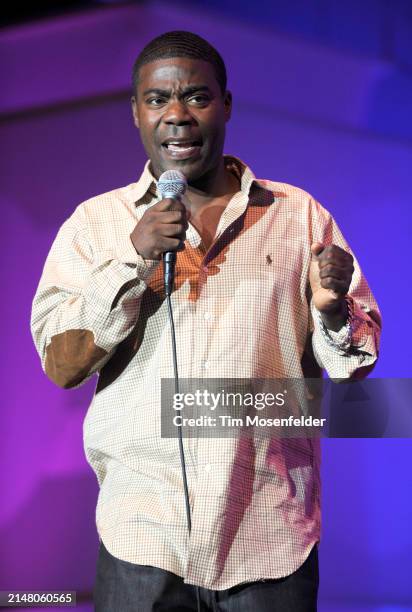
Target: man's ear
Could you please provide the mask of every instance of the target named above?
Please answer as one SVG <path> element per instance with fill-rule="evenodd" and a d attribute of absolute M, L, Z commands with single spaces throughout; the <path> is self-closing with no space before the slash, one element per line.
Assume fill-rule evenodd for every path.
<path fill-rule="evenodd" d="M 139 129 L 139 123 L 137 107 L 137 101 L 135 96 L 132 96 L 131 99 L 132 112 L 133 116 L 134 123 L 137 129 Z"/>
<path fill-rule="evenodd" d="M 224 97 L 225 118 L 226 122 L 230 120 L 232 108 L 232 94 L 230 91 L 226 91 Z"/>

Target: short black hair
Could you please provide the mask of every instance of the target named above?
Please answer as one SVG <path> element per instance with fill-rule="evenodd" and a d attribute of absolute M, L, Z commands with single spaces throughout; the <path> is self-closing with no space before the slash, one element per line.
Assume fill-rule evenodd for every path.
<path fill-rule="evenodd" d="M 226 68 L 223 59 L 216 49 L 207 41 L 195 33 L 177 30 L 167 32 L 155 38 L 146 45 L 141 52 L 134 63 L 132 71 L 132 82 L 133 94 L 137 93 L 137 88 L 140 68 L 147 63 L 160 59 L 166 58 L 181 57 L 202 60 L 208 62 L 213 66 L 217 80 L 223 96 L 226 90 L 227 80 Z"/>

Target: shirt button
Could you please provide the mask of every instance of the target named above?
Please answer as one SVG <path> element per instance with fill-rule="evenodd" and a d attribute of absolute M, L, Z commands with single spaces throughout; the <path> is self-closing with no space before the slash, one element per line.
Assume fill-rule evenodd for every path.
<path fill-rule="evenodd" d="M 204 471 L 208 473 L 210 472 L 212 468 L 211 464 L 206 464 L 204 467 Z"/>
<path fill-rule="evenodd" d="M 208 361 L 204 361 L 203 363 L 203 367 L 206 369 L 208 369 L 210 365 L 210 362 Z"/>
<path fill-rule="evenodd" d="M 204 315 L 204 319 L 208 321 L 212 319 L 212 317 L 211 313 L 207 312 Z"/>

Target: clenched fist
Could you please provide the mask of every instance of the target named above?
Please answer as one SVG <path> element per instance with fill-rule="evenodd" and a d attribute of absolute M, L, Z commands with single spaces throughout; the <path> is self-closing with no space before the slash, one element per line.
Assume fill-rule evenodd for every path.
<path fill-rule="evenodd" d="M 330 329 L 338 331 L 346 319 L 347 315 L 347 307 L 345 301 L 345 296 L 349 290 L 354 270 L 352 255 L 335 244 L 325 246 L 321 243 L 313 243 L 311 247 L 312 259 L 309 276 L 314 305 L 320 312 L 325 325 Z"/>
<path fill-rule="evenodd" d="M 147 209 L 136 225 L 130 237 L 137 252 L 145 259 L 161 259 L 162 253 L 168 251 L 176 251 L 183 250 L 185 237 L 188 226 L 189 213 L 181 201 L 167 198 L 160 201 Z"/>

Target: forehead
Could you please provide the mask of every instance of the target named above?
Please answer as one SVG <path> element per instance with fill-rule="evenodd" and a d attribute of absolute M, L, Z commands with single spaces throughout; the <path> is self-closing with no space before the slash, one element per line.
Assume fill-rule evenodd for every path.
<path fill-rule="evenodd" d="M 211 90 L 219 89 L 219 85 L 216 79 L 214 68 L 212 64 L 203 60 L 176 57 L 178 58 L 165 58 L 153 61 L 143 65 L 140 69 L 139 73 L 138 90 L 144 90 L 150 88 L 157 88 L 166 89 L 178 86 L 201 84 L 209 86 Z"/>

